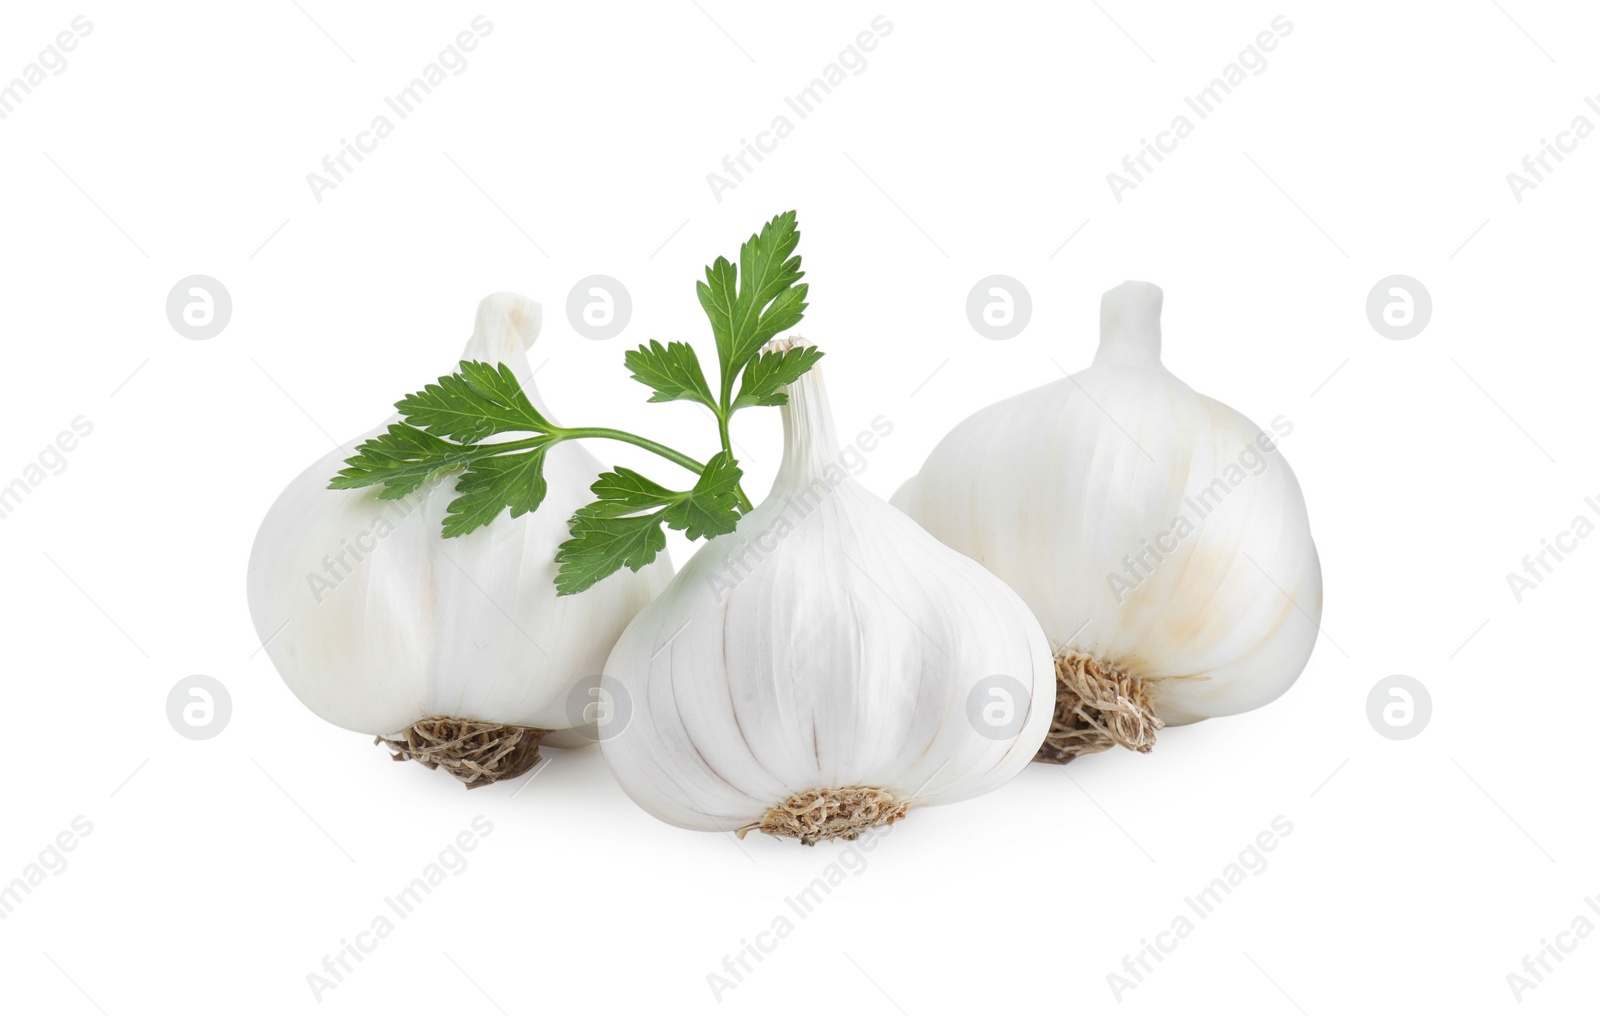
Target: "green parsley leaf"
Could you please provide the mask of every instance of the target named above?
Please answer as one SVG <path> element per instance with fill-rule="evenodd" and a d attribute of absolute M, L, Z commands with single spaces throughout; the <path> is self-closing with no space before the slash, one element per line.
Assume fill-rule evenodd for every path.
<path fill-rule="evenodd" d="M 685 494 L 664 487 L 626 467 L 618 467 L 612 471 L 603 473 L 591 487 L 598 500 L 578 509 L 579 514 L 592 517 L 613 518 L 671 505 Z"/>
<path fill-rule="evenodd" d="M 665 534 L 661 527 L 659 512 L 644 515 L 615 518 L 580 513 L 570 521 L 571 538 L 559 547 L 554 560 L 561 566 L 556 578 L 558 595 L 569 595 L 584 591 L 623 566 L 636 571 L 650 563 L 665 546 Z"/>
<path fill-rule="evenodd" d="M 406 423 L 391 424 L 385 433 L 362 443 L 340 472 L 329 482 L 329 489 L 352 489 L 381 484 L 379 499 L 397 499 L 415 492 L 437 475 L 467 467 L 456 483 L 457 498 L 449 504 L 443 526 L 444 537 L 458 537 L 490 523 L 507 507 L 514 518 L 536 509 L 548 490 L 542 471 L 548 444 L 510 453 L 499 450 L 497 444 L 459 445 L 434 436 Z"/>
<path fill-rule="evenodd" d="M 749 406 L 781 406 L 787 404 L 788 396 L 779 389 L 796 381 L 816 364 L 824 354 L 815 347 L 798 347 L 780 352 L 769 351 L 762 353 L 750 361 L 743 373 L 739 395 L 733 403 L 734 410 Z"/>
<path fill-rule="evenodd" d="M 508 365 L 462 360 L 457 373 L 440 377 L 437 382 L 400 400 L 396 406 L 410 424 L 434 434 L 470 444 L 493 434 L 517 431 L 547 433 L 555 429 L 533 406 Z"/>
<path fill-rule="evenodd" d="M 513 518 L 538 510 L 549 490 L 543 471 L 550 446 L 579 436 L 632 442 L 700 473 L 691 490 L 673 490 L 621 466 L 602 474 L 590 488 L 596 500 L 578 510 L 568 522 L 570 536 L 556 552 L 558 592 L 564 595 L 585 590 L 621 568 L 640 569 L 664 550 L 666 526 L 698 539 L 732 532 L 748 502 L 738 486 L 743 475 L 729 447 L 728 420 L 740 407 L 785 405 L 782 388 L 795 382 L 822 358 L 814 346 L 761 353 L 768 340 L 803 320 L 808 290 L 796 251 L 799 235 L 795 211 L 774 217 L 741 246 L 737 264 L 720 256 L 708 267 L 696 293 L 710 320 L 717 346 L 720 388 L 714 393 L 691 345 L 652 340 L 624 356 L 633 378 L 653 390 L 649 402 L 691 401 L 708 407 L 717 419 L 723 449 L 703 465 L 655 441 L 609 428 L 557 428 L 536 409 L 509 366 L 472 360 L 396 403 L 403 420 L 361 444 L 328 486 L 334 490 L 378 486 L 377 498 L 403 498 L 455 470 L 462 470 L 443 523 L 444 537 L 462 536 L 489 524 L 507 510 Z M 488 443 L 484 439 L 510 432 L 527 436 Z"/>
<path fill-rule="evenodd" d="M 701 403 L 714 410 L 718 408 L 693 348 L 684 342 L 669 342 L 664 346 L 656 339 L 625 354 L 625 364 L 635 379 L 655 390 L 648 401 L 653 403 L 686 400 Z"/>
<path fill-rule="evenodd" d="M 581 592 L 624 566 L 636 571 L 652 561 L 665 546 L 664 526 L 683 531 L 691 540 L 731 532 L 739 520 L 736 489 L 743 472 L 730 455 L 720 452 L 709 460 L 692 490 L 675 492 L 623 466 L 602 474 L 591 488 L 598 500 L 579 509 L 569 522 L 570 538 L 561 545 L 555 559 L 560 566 L 556 582 L 559 595 Z"/>
<path fill-rule="evenodd" d="M 692 490 L 682 495 L 662 512 L 663 521 L 673 529 L 682 530 L 691 541 L 734 531 L 740 516 L 737 506 L 737 488 L 743 472 L 727 452 L 719 452 L 708 460 L 704 471 Z"/>
<path fill-rule="evenodd" d="M 513 518 L 536 510 L 546 495 L 548 486 L 542 473 L 547 447 L 539 447 L 529 451 L 485 457 L 474 462 L 457 480 L 455 489 L 459 496 L 449 504 L 441 533 L 446 538 L 462 536 L 490 523 L 506 508 Z"/>
<path fill-rule="evenodd" d="M 377 495 L 381 499 L 399 499 L 417 490 L 437 473 L 460 467 L 472 460 L 471 449 L 439 438 L 404 423 L 390 424 L 385 433 L 364 441 L 346 462 L 346 467 L 330 480 L 329 489 L 351 489 L 380 484 L 384 485 Z"/>
<path fill-rule="evenodd" d="M 775 217 L 741 246 L 738 270 L 725 258 L 720 257 L 706 269 L 706 281 L 697 284 L 697 295 L 710 320 L 717 345 L 724 391 L 731 391 L 733 379 L 768 340 L 782 330 L 796 326 L 803 317 L 808 286 L 798 281 L 803 277 L 798 256 L 790 257 L 800 239 L 795 212 L 791 211 Z"/>

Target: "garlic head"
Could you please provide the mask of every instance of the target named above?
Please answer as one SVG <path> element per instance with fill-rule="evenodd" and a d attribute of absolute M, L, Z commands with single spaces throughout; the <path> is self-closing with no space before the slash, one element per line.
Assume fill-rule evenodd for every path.
<path fill-rule="evenodd" d="M 1225 404 L 1193 391 L 1160 362 L 1162 292 L 1150 283 L 1126 282 L 1103 295 L 1100 348 L 1090 368 L 989 406 L 954 427 L 891 500 L 943 542 L 980 562 L 1011 585 L 1031 607 L 1053 642 L 1060 680 L 1056 722 L 1040 758 L 1058 762 L 1117 744 L 1148 752 L 1158 728 L 1251 710 L 1279 697 L 1303 671 L 1316 640 L 1322 605 L 1321 571 L 1300 486 L 1276 444 L 1294 425 L 1278 416 L 1270 434 Z"/>
<path fill-rule="evenodd" d="M 1054 691 L 1053 667 L 1045 634 L 1017 595 L 973 561 L 938 543 L 907 517 L 859 485 L 845 466 L 818 368 L 786 388 L 784 458 L 768 499 L 741 519 L 735 531 L 709 540 L 623 634 L 607 663 L 605 683 L 628 708 L 627 725 L 600 741 L 606 760 L 628 794 L 656 817 L 691 830 L 764 831 L 811 844 L 896 821 L 912 807 L 953 802 L 992 790 L 1015 776 L 1031 759 L 1049 728 Z M 793 338 L 768 348 L 790 348 Z"/>
<path fill-rule="evenodd" d="M 453 473 L 435 477 L 407 497 L 381 500 L 376 489 L 327 490 L 348 451 L 335 448 L 292 481 L 266 514 L 250 554 L 248 606 L 267 653 L 294 694 L 312 711 L 337 726 L 378 737 L 403 757 L 445 768 L 470 787 L 517 775 L 537 763 L 539 743 L 580 745 L 586 693 L 592 692 L 614 641 L 635 612 L 664 587 L 672 572 L 665 556 L 638 572 L 617 573 L 580 595 L 557 597 L 555 550 L 567 536 L 567 519 L 585 501 L 602 465 L 575 440 L 552 446 L 543 466 L 548 492 L 537 510 L 451 539 L 440 538 L 441 522 L 456 493 Z M 540 305 L 503 292 L 482 300 L 463 358 L 510 366 L 538 410 L 546 409 L 532 382 L 526 353 L 540 331 Z M 381 434 L 391 419 L 362 438 Z"/>

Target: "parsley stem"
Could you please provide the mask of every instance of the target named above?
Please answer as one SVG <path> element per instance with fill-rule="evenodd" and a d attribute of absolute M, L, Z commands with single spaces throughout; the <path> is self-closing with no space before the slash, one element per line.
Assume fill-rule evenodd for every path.
<path fill-rule="evenodd" d="M 719 431 L 723 451 L 728 455 L 730 459 L 736 459 L 732 452 L 729 422 L 732 412 L 724 408 L 724 412 L 718 413 Z M 739 504 L 741 515 L 750 512 L 753 506 L 743 489 L 741 484 L 735 484 L 735 491 Z M 726 402 L 726 394 L 723 401 Z"/>
<path fill-rule="evenodd" d="M 561 439 L 578 438 L 593 438 L 613 440 L 634 445 L 653 452 L 662 457 L 698 474 L 704 473 L 705 465 L 676 450 L 657 442 L 628 432 L 610 428 L 590 427 L 588 428 L 562 428 L 557 432 Z"/>

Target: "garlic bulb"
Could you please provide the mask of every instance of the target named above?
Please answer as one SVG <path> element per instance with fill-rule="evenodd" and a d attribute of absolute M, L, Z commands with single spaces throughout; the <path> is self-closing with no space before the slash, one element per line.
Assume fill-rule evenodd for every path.
<path fill-rule="evenodd" d="M 379 500 L 375 490 L 327 490 L 347 451 L 337 448 L 302 472 L 277 499 L 260 527 L 249 562 L 248 601 L 255 626 L 273 663 L 296 696 L 315 713 L 340 727 L 377 736 L 402 758 L 442 767 L 471 787 L 518 775 L 537 763 L 540 742 L 569 745 L 585 742 L 571 731 L 583 727 L 606 655 L 633 614 L 664 587 L 672 572 L 665 556 L 637 573 L 618 573 L 580 595 L 557 597 L 553 559 L 573 510 L 585 502 L 602 465 L 574 440 L 552 446 L 543 467 L 549 490 L 538 510 L 447 540 L 439 535 L 447 505 L 456 497 L 454 475 L 442 475 L 401 500 Z M 482 300 L 463 358 L 506 364 L 521 378 L 530 375 L 526 352 L 538 333 L 542 315 L 538 304 L 504 292 Z M 530 380 L 524 390 L 541 413 L 546 409 Z"/>
<path fill-rule="evenodd" d="M 990 791 L 1014 777 L 1034 755 L 1051 722 L 1054 676 L 1045 634 L 1017 595 L 978 565 L 943 546 L 852 478 L 838 442 L 818 369 L 785 388 L 785 454 L 770 495 L 729 533 L 710 540 L 627 628 L 607 662 L 605 683 L 632 717 L 618 733 L 602 734 L 602 752 L 621 785 L 644 808 L 669 823 L 698 830 L 762 831 L 812 844 L 897 821 L 910 807 L 952 802 Z M 789 349 L 799 340 L 789 339 L 768 346 Z"/>
<path fill-rule="evenodd" d="M 1039 758 L 1059 762 L 1117 744 L 1148 752 L 1158 727 L 1251 710 L 1281 695 L 1304 669 L 1317 636 L 1322 602 L 1320 568 L 1300 487 L 1271 436 L 1234 410 L 1189 388 L 1159 362 L 1161 290 L 1148 283 L 1126 282 L 1103 295 L 1100 347 L 1091 368 L 984 408 L 954 428 L 892 500 L 946 544 L 979 561 L 1021 593 L 1053 640 L 1060 684 L 1056 721 Z M 1293 424 L 1281 416 L 1272 423 L 1276 436 L 1289 434 Z"/>

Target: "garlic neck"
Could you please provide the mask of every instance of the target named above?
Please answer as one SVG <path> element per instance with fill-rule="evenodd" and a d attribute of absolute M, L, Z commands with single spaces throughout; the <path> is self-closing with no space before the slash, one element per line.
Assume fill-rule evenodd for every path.
<path fill-rule="evenodd" d="M 515 363 L 525 356 L 537 338 L 542 324 L 542 307 L 537 303 L 514 293 L 500 292 L 481 299 L 475 316 L 474 331 L 462 354 L 462 359 L 499 363 L 506 362 Z"/>
<path fill-rule="evenodd" d="M 527 354 L 538 337 L 542 326 L 542 308 L 539 303 L 514 293 L 500 291 L 481 300 L 476 313 L 473 333 L 462 352 L 461 360 L 508 365 L 521 383 L 524 391 L 535 408 L 548 419 L 549 409 L 533 382 Z"/>
<path fill-rule="evenodd" d="M 1100 344 L 1093 362 L 1094 366 L 1137 367 L 1160 367 L 1161 332 L 1159 323 L 1164 294 L 1160 288 L 1148 282 L 1126 281 L 1103 294 L 1101 304 L 1101 333 Z"/>
<path fill-rule="evenodd" d="M 827 466 L 837 464 L 840 454 L 840 447 L 831 410 L 819 369 L 815 367 L 785 389 L 790 401 L 781 408 L 784 431 L 784 455 L 773 487 L 804 486 L 822 474 Z M 787 337 L 768 344 L 765 351 L 782 351 L 807 344 L 798 337 Z"/>

